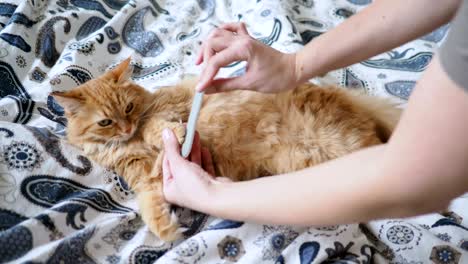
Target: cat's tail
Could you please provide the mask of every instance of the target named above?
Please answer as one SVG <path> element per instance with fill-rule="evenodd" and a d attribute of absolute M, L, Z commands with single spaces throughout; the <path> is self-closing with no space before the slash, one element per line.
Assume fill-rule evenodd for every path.
<path fill-rule="evenodd" d="M 374 96 L 365 95 L 354 92 L 348 93 L 350 99 L 356 106 L 360 108 L 373 118 L 377 124 L 376 131 L 378 135 L 382 142 L 387 142 L 395 128 L 400 118 L 402 111 L 402 109 L 397 106 L 397 103 L 391 102 L 389 99 L 380 97 Z"/>

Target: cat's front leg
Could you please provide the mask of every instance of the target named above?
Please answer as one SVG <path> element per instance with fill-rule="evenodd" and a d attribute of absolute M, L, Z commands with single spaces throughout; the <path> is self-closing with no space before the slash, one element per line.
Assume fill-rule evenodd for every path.
<path fill-rule="evenodd" d="M 163 190 L 162 165 L 163 154 L 160 153 L 155 163 L 150 177 L 139 183 L 136 189 L 137 193 L 137 198 L 143 221 L 146 223 L 152 233 L 153 233 L 165 241 L 173 241 L 181 237 L 181 232 L 176 215 L 170 211 L 170 204 L 164 199 Z"/>
<path fill-rule="evenodd" d="M 150 231 L 164 241 L 171 242 L 180 238 L 181 234 L 178 223 L 178 219 L 175 214 L 170 212 L 170 205 L 164 199 L 161 187 L 152 186 L 152 187 L 142 190 L 137 193 L 137 198 L 142 218 L 145 223 L 148 227 Z"/>
<path fill-rule="evenodd" d="M 182 144 L 185 139 L 185 135 L 186 131 L 184 123 L 178 122 L 173 122 L 158 118 L 155 117 L 149 120 L 143 131 L 143 137 L 145 142 L 158 148 L 159 149 L 163 149 L 162 133 L 165 128 L 171 129 L 175 134 L 180 144 Z"/>

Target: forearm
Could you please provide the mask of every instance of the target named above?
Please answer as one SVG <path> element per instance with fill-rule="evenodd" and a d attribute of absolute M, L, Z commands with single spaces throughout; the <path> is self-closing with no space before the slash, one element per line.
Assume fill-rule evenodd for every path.
<path fill-rule="evenodd" d="M 399 217 L 419 212 L 410 205 L 402 207 L 402 202 L 389 197 L 398 197 L 398 191 L 391 188 L 390 183 L 384 180 L 385 174 L 381 173 L 380 161 L 383 156 L 386 146 L 382 145 L 377 147 L 369 148 L 327 163 L 290 174 L 261 178 L 252 181 L 220 184 L 220 188 L 216 188 L 208 202 L 204 202 L 200 210 L 219 217 L 236 220 L 274 224 L 311 225 L 330 225 L 369 220 L 382 217 Z"/>
<path fill-rule="evenodd" d="M 299 82 L 303 82 L 313 77 L 324 74 L 329 71 L 348 66 L 396 47 L 423 35 L 448 22 L 456 12 L 460 0 L 439 1 L 435 0 L 416 0 L 412 1 L 396 0 L 382 0 L 376 1 L 335 28 L 311 41 L 307 46 L 296 54 L 296 78 Z"/>

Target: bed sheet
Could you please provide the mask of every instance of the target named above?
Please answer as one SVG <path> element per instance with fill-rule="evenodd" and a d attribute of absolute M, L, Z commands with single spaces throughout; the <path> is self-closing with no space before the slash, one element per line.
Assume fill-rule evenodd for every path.
<path fill-rule="evenodd" d="M 135 70 L 132 80 L 152 91 L 161 86 L 174 84 L 186 74 L 197 74 L 201 70 L 193 64 L 201 42 L 212 29 L 224 22 L 244 21 L 253 36 L 268 45 L 285 52 L 297 51 L 313 38 L 334 27 L 369 4 L 371 0 L 339 0 L 333 1 L 291 0 L 287 1 L 209 0 L 183 1 L 171 0 L 21 0 L 0 0 L 0 262 L 25 263 L 331 263 L 468 263 L 467 197 L 457 198 L 446 212 L 407 219 L 382 220 L 368 223 L 309 228 L 261 225 L 218 219 L 188 210 L 176 209 L 181 221 L 188 229 L 182 242 L 164 243 L 151 234 L 138 215 L 134 195 L 122 178 L 92 162 L 63 140 L 66 123 L 63 110 L 48 94 L 52 91 L 70 89 L 102 74 L 106 70 L 131 55 Z M 404 104 L 421 72 L 426 68 L 435 50 L 443 40 L 449 27 L 444 26 L 430 34 L 403 46 L 350 67 L 332 72 L 314 81 L 338 84 L 365 91 L 370 94 L 388 97 Z M 221 76 L 241 74 L 246 65 L 239 63 L 222 69 Z M 346 41 L 346 35 L 339 41 Z"/>

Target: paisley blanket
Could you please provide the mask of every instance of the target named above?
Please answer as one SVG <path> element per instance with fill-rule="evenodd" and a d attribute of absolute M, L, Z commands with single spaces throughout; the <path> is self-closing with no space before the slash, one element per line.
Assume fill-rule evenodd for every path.
<path fill-rule="evenodd" d="M 0 249 L 0 262 L 29 263 L 227 263 L 231 262 L 256 263 L 468 263 L 467 197 L 461 197 L 453 202 L 447 212 L 408 219 L 384 220 L 367 223 L 311 228 L 260 225 L 213 218 L 193 211 L 177 209 L 177 213 L 187 230 L 184 241 L 170 244 L 163 243 L 150 233 L 137 212 L 134 195 L 120 177 L 92 162 L 62 140 L 66 123 L 63 110 L 48 94 L 52 91 L 70 89 L 95 77 L 125 58 L 132 56 L 135 69 L 133 80 L 149 90 L 176 82 L 185 74 L 196 74 L 201 70 L 193 64 L 201 42 L 212 29 L 226 21 L 245 21 L 252 35 L 268 45 L 285 52 L 292 52 L 360 10 L 371 0 L 314 1 L 310 0 L 259 0 L 255 1 L 205 0 L 188 1 L 160 0 L 0 0 Z M 352 89 L 361 89 L 370 94 L 390 97 L 405 103 L 420 73 L 427 67 L 434 51 L 444 39 L 449 26 L 445 26 L 420 39 L 348 68 L 336 71 L 317 81 L 345 85 Z M 230 76 L 243 73 L 245 64 L 237 63 L 223 69 L 221 75 Z"/>

